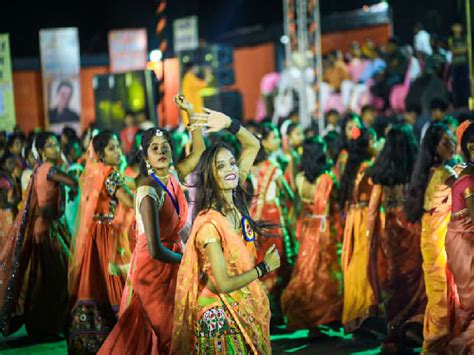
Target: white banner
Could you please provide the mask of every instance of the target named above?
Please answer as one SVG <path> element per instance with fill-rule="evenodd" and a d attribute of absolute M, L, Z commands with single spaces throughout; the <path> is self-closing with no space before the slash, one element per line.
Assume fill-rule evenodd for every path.
<path fill-rule="evenodd" d="M 146 29 L 127 29 L 123 30 L 118 30 L 110 31 L 108 36 L 109 44 L 109 54 L 110 68 L 112 73 L 118 73 L 145 69 L 148 57 L 147 48 L 147 34 Z"/>
<path fill-rule="evenodd" d="M 78 28 L 58 28 L 54 29 L 42 29 L 39 33 L 44 102 L 47 127 L 57 132 L 61 131 L 64 126 L 69 126 L 78 129 L 80 128 L 81 94 L 80 91 L 80 58 Z"/>
<path fill-rule="evenodd" d="M 9 40 L 9 34 L 0 34 L 0 130 L 9 131 L 13 131 L 16 122 L 13 89 L 13 84 L 11 60 Z"/>
<path fill-rule="evenodd" d="M 197 16 L 192 16 L 188 17 L 174 20 L 173 25 L 173 36 L 174 52 L 177 53 L 184 50 L 193 50 L 199 47 L 198 25 L 198 21 Z"/>

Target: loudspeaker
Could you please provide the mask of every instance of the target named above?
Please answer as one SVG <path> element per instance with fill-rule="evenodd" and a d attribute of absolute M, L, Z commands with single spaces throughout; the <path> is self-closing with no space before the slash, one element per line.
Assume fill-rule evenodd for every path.
<path fill-rule="evenodd" d="M 219 68 L 233 65 L 233 48 L 229 46 L 221 45 L 212 45 L 205 48 L 202 53 L 204 64 L 211 65 L 215 69 Z"/>
<path fill-rule="evenodd" d="M 229 91 L 225 92 L 221 92 L 216 95 L 212 96 L 203 97 L 205 107 L 224 113 L 233 119 L 237 119 L 241 121 L 243 118 L 243 111 L 242 96 L 239 91 Z"/>
<path fill-rule="evenodd" d="M 231 85 L 235 83 L 235 77 L 234 70 L 230 67 L 222 67 L 214 70 L 214 74 L 216 79 L 216 83 L 217 87 L 219 87 Z"/>
<path fill-rule="evenodd" d="M 184 74 L 185 68 L 190 62 L 201 67 L 207 66 L 212 68 L 216 81 L 216 86 L 219 87 L 231 85 L 235 83 L 235 76 L 233 68 L 233 47 L 221 45 L 210 45 L 208 47 L 180 52 L 180 77 L 182 78 Z"/>

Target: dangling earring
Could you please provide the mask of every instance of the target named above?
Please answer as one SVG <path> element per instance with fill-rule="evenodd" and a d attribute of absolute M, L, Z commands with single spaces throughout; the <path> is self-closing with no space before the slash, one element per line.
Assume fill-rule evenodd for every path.
<path fill-rule="evenodd" d="M 149 175 L 153 174 L 153 170 L 149 161 L 147 160 L 146 159 L 145 163 L 148 175 Z"/>

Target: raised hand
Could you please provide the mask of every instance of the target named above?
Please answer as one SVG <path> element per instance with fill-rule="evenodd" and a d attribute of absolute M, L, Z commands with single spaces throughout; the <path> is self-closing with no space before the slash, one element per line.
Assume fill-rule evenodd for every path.
<path fill-rule="evenodd" d="M 187 99 L 183 96 L 185 95 L 176 95 L 174 98 L 174 100 L 176 104 L 180 109 L 185 111 L 189 113 L 194 113 L 194 109 L 193 104 L 186 100 Z"/>
<path fill-rule="evenodd" d="M 216 132 L 220 131 L 229 127 L 231 123 L 231 118 L 223 113 L 205 108 L 204 107 L 205 114 L 194 115 L 196 122 L 191 126 L 196 127 L 201 127 L 206 128 L 206 132 L 209 133 Z"/>

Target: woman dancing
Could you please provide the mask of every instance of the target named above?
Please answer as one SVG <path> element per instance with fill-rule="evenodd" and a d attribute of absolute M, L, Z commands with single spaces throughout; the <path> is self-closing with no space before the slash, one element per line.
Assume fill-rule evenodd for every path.
<path fill-rule="evenodd" d="M 202 156 L 197 169 L 197 188 L 196 210 L 198 214 L 179 269 L 176 295 L 174 321 L 173 354 L 196 354 L 271 354 L 269 332 L 270 311 L 268 299 L 262 285 L 257 279 L 279 267 L 279 257 L 274 247 L 268 250 L 262 263 L 255 265 L 253 241 L 255 237 L 254 232 L 265 233 L 266 225 L 255 222 L 249 216 L 240 185 L 244 182 L 259 150 L 259 141 L 237 121 L 217 112 L 211 112 L 206 125 L 211 128 L 207 131 L 215 131 L 225 128 L 236 135 L 242 146 L 242 151 L 238 162 L 231 150 L 221 143 L 207 149 Z M 226 117 L 223 124 L 215 124 L 222 116 Z"/>

